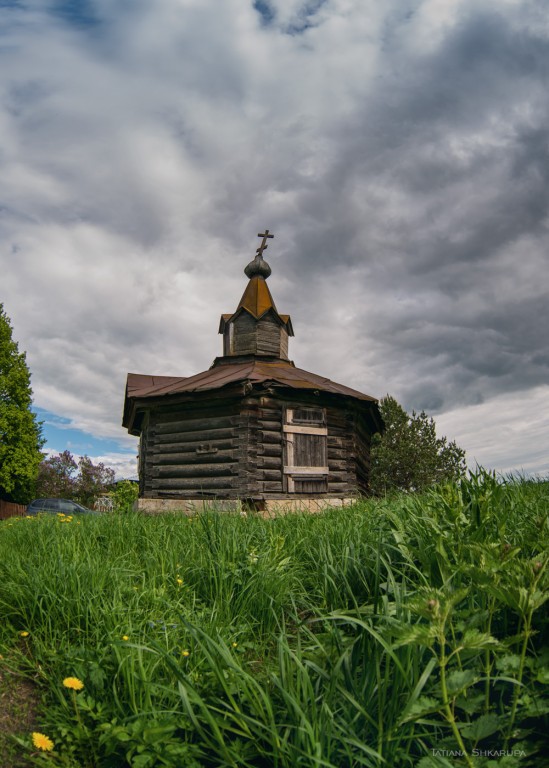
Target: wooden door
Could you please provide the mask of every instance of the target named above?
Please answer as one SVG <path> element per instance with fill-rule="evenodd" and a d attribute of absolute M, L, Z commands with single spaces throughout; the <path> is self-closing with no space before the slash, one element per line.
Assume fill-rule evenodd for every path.
<path fill-rule="evenodd" d="M 325 409 L 317 408 L 296 407 L 286 409 L 283 428 L 284 434 L 284 473 L 286 490 L 291 493 L 327 493 L 328 468 L 327 463 L 327 430 Z"/>

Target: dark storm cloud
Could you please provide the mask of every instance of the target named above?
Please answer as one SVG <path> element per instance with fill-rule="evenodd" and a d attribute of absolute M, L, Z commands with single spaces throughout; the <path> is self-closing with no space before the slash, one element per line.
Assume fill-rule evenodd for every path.
<path fill-rule="evenodd" d="M 440 411 L 459 404 L 478 403 L 496 393 L 526 389 L 548 382 L 547 283 L 544 254 L 548 243 L 549 181 L 549 108 L 542 99 L 549 58 L 548 41 L 516 24 L 518 16 L 505 18 L 496 7 L 491 13 L 470 11 L 431 53 L 386 49 L 378 69 L 385 73 L 366 96 L 362 117 L 343 129 L 342 149 L 321 183 L 302 193 L 307 202 L 299 210 L 318 212 L 304 219 L 298 238 L 296 280 L 302 281 L 311 270 L 337 271 L 362 266 L 365 290 L 374 297 L 357 315 L 356 335 L 365 332 L 359 347 L 367 348 L 375 336 L 377 353 L 384 357 L 388 371 L 405 368 L 407 383 L 388 375 L 388 390 L 395 386 L 410 407 Z M 413 306 L 399 304 L 399 294 L 417 298 Z"/>
<path fill-rule="evenodd" d="M 257 232 L 268 226 L 277 235 L 267 254 L 273 270 L 270 286 L 280 312 L 291 312 L 297 333 L 291 352 L 298 364 L 379 396 L 389 391 L 408 407 L 437 413 L 455 429 L 463 413 L 463 432 L 483 455 L 466 422 L 479 423 L 479 407 L 486 413 L 486 446 L 506 397 L 516 411 L 520 393 L 537 405 L 548 402 L 547 255 L 549 240 L 549 103 L 547 99 L 549 33 L 537 3 L 478 0 L 271 2 L 191 0 L 158 4 L 92 1 L 28 5 L 3 11 L 12 47 L 1 52 L 0 161 L 5 189 L 0 193 L 5 303 L 31 362 L 37 404 L 102 435 L 117 433 L 126 370 L 187 375 L 206 368 L 220 349 L 216 332 L 219 313 L 234 310 L 246 283 L 241 270 L 255 253 Z M 515 416 L 537 436 L 532 419 Z M 538 453 L 525 459 L 537 467 Z"/>

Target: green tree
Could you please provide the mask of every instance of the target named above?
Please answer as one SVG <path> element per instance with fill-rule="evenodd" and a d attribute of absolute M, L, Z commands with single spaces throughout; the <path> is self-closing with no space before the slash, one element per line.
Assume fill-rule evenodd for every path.
<path fill-rule="evenodd" d="M 466 472 L 465 453 L 454 441 L 448 442 L 447 437 L 437 438 L 435 421 L 424 412 L 408 414 L 393 397 L 388 395 L 380 401 L 380 409 L 385 425 L 384 434 L 375 434 L 372 440 L 370 485 L 373 493 L 380 495 L 394 490 L 403 491 L 421 491 L 434 484 L 457 478 Z"/>
<path fill-rule="evenodd" d="M 117 483 L 112 495 L 114 509 L 119 512 L 128 512 L 132 511 L 134 503 L 137 500 L 139 491 L 138 484 L 126 479 Z"/>
<path fill-rule="evenodd" d="M 17 503 L 27 503 L 33 496 L 38 467 L 42 458 L 41 449 L 44 443 L 41 433 L 41 424 L 31 410 L 32 400 L 32 390 L 30 384 L 30 374 L 27 366 L 25 353 L 19 353 L 18 344 L 13 340 L 11 323 L 0 302 L 0 498 Z"/>

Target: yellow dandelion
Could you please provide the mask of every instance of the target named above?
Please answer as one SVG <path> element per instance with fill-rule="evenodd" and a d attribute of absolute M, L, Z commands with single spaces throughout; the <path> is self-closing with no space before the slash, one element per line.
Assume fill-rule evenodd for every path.
<path fill-rule="evenodd" d="M 63 685 L 67 688 L 77 691 L 81 691 L 84 687 L 84 683 L 79 679 L 75 677 L 68 677 L 63 680 Z"/>
<path fill-rule="evenodd" d="M 41 733 L 37 732 L 32 732 L 32 741 L 34 746 L 38 749 L 45 751 L 49 751 L 53 750 L 54 746 L 54 742 L 47 736 Z"/>
<path fill-rule="evenodd" d="M 181 655 L 184 657 L 188 657 L 190 654 L 189 650 L 185 649 L 186 650 L 183 650 Z"/>
<path fill-rule="evenodd" d="M 177 578 L 176 580 L 178 585 L 180 586 L 183 585 L 183 580 L 181 578 Z"/>
<path fill-rule="evenodd" d="M 127 641 L 129 640 L 129 636 L 125 635 L 121 637 L 123 641 Z"/>
<path fill-rule="evenodd" d="M 29 632 L 27 631 L 22 631 L 19 633 L 20 637 L 25 638 L 29 636 Z"/>
<path fill-rule="evenodd" d="M 233 648 L 235 648 L 239 645 L 238 644 L 237 642 L 233 642 L 232 645 Z"/>

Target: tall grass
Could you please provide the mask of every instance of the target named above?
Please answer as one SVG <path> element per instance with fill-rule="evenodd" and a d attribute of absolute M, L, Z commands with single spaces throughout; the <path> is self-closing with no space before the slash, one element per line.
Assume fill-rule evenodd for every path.
<path fill-rule="evenodd" d="M 549 484 L 509 478 L 505 481 L 481 470 L 467 479 L 421 495 L 369 502 L 315 516 L 290 515 L 272 520 L 212 513 L 190 518 L 174 515 L 153 518 L 130 514 L 69 521 L 48 518 L 11 520 L 0 523 L 0 641 L 5 659 L 37 680 L 44 697 L 41 729 L 56 743 L 52 752 L 32 753 L 28 736 L 19 738 L 37 764 L 72 766 L 195 766 L 304 768 L 482 766 L 538 766 L 547 747 L 549 662 L 547 638 Z M 62 686 L 68 675 L 85 683 L 80 693 Z"/>

